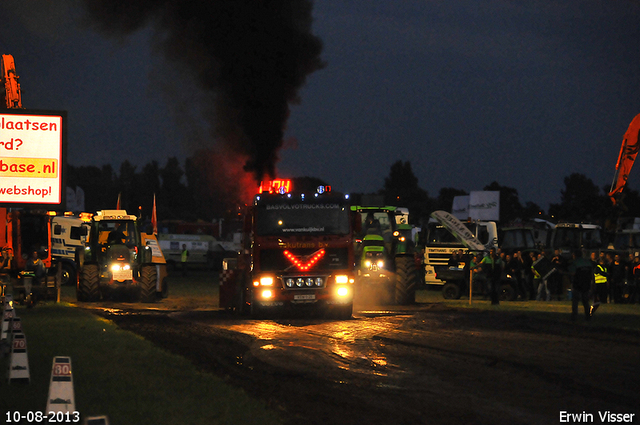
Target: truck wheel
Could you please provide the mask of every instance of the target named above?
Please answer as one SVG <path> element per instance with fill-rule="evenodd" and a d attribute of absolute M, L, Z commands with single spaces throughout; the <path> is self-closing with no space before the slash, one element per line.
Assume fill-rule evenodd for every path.
<path fill-rule="evenodd" d="M 259 306 L 257 302 L 253 301 L 252 300 L 250 307 L 250 317 L 253 319 L 263 319 L 267 318 L 266 311 L 263 307 Z"/>
<path fill-rule="evenodd" d="M 445 284 L 442 290 L 443 295 L 444 299 L 458 299 L 461 297 L 461 293 L 460 286 L 454 283 L 449 282 Z"/>
<path fill-rule="evenodd" d="M 74 267 L 67 263 L 62 263 L 61 266 L 62 267 L 61 274 L 61 286 L 69 285 L 75 282 L 77 278 L 76 275 L 76 271 Z"/>
<path fill-rule="evenodd" d="M 417 282 L 417 277 L 414 257 L 402 256 L 396 258 L 396 275 L 395 298 L 396 304 L 401 305 L 407 305 L 415 302 L 415 293 Z"/>
<path fill-rule="evenodd" d="M 156 301 L 156 290 L 157 276 L 156 267 L 153 265 L 143 265 L 140 272 L 140 300 L 144 303 L 148 303 Z"/>
<path fill-rule="evenodd" d="M 333 317 L 334 317 L 338 320 L 348 320 L 352 318 L 353 308 L 353 304 L 351 303 L 347 305 L 334 306 L 333 309 Z"/>
<path fill-rule="evenodd" d="M 502 284 L 500 290 L 500 300 L 505 301 L 513 301 L 516 299 L 517 295 L 515 290 L 512 286 L 507 284 Z"/>
<path fill-rule="evenodd" d="M 77 300 L 91 302 L 97 301 L 100 299 L 99 280 L 99 269 L 97 264 L 85 264 L 80 273 L 80 277 L 77 288 Z"/>

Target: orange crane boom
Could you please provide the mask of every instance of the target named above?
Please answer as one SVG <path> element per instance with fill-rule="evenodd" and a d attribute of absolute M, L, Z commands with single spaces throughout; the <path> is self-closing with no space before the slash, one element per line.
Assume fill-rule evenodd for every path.
<path fill-rule="evenodd" d="M 2 60 L 0 63 L 1 72 L 0 76 L 2 79 L 1 81 L 4 87 L 4 92 L 5 104 L 7 109 L 22 109 L 21 91 L 19 82 L 19 78 L 16 73 L 14 60 L 12 55 L 2 55 Z"/>

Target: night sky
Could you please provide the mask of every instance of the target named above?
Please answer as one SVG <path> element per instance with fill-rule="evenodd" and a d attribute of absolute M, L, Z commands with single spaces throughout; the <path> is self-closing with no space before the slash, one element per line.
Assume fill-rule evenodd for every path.
<path fill-rule="evenodd" d="M 381 189 L 394 161 L 410 161 L 420 185 L 434 198 L 442 186 L 477 191 L 493 181 L 518 189 L 521 203 L 532 201 L 544 208 L 559 201 L 564 178 L 575 172 L 584 174 L 600 187 L 610 184 L 623 135 L 634 116 L 640 112 L 640 3 L 635 1 L 473 0 L 427 1 L 325 0 L 314 3 L 312 33 L 322 40 L 324 68 L 310 73 L 298 95 L 300 103 L 292 105 L 277 166 L 279 176 L 315 176 L 346 192 L 369 192 Z M 154 30 L 148 26 L 127 36 L 106 37 L 83 19 L 77 1 L 3 0 L 0 4 L 0 53 L 14 55 L 26 109 L 68 110 L 68 163 L 75 166 L 112 164 L 117 171 L 125 158 L 140 169 L 154 159 L 163 166 L 171 155 L 183 160 L 201 146 L 216 146 L 208 130 L 206 96 L 180 68 L 165 60 L 154 41 Z M 630 187 L 640 190 L 640 168 L 631 172 Z"/>

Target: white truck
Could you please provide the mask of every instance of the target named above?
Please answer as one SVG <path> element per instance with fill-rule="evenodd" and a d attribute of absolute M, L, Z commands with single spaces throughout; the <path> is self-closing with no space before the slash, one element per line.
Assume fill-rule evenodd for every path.
<path fill-rule="evenodd" d="M 88 232 L 88 224 L 77 216 L 55 216 L 52 220 L 52 259 L 60 263 L 62 271 L 61 282 L 62 285 L 75 283 L 77 275 L 77 265 L 75 259 L 76 248 L 84 246 Z"/>
<path fill-rule="evenodd" d="M 423 235 L 424 249 L 425 285 L 431 285 L 442 286 L 446 283 L 436 277 L 437 270 L 441 268 L 448 268 L 448 262 L 454 252 L 459 250 L 468 251 L 468 245 L 463 244 L 452 232 L 450 225 L 446 225 L 441 221 L 431 218 L 427 226 L 426 235 Z M 498 234 L 496 222 L 490 221 L 466 221 L 462 223 L 476 241 L 483 245 L 486 250 L 492 247 L 498 247 Z M 435 212 L 446 217 L 445 212 Z"/>
<path fill-rule="evenodd" d="M 203 267 L 209 269 L 221 269 L 222 261 L 223 258 L 235 256 L 240 248 L 239 237 L 231 241 L 221 241 L 210 235 L 174 234 L 158 234 L 158 235 L 158 241 L 167 263 L 171 267 L 179 267 L 181 262 L 181 255 L 184 244 L 189 252 L 188 261 L 189 266 Z"/>

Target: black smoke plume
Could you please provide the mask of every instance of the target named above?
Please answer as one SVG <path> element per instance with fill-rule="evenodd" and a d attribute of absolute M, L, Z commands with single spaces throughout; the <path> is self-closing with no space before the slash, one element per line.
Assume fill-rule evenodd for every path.
<path fill-rule="evenodd" d="M 274 178 L 279 149 L 282 144 L 290 104 L 298 102 L 298 92 L 309 74 L 323 67 L 321 58 L 322 42 L 311 33 L 312 15 L 312 1 L 306 0 L 84 0 L 87 18 L 103 32 L 117 36 L 128 35 L 148 25 L 152 26 L 165 57 L 172 63 L 183 66 L 211 101 L 214 113 L 209 118 L 215 137 L 245 161 L 244 170 L 252 173 L 258 182 L 266 175 Z"/>

